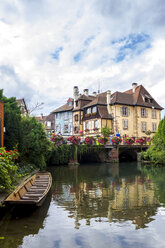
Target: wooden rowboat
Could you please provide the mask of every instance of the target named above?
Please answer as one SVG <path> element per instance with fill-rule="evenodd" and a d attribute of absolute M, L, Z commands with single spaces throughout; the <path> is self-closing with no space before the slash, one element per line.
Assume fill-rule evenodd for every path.
<path fill-rule="evenodd" d="M 28 204 L 32 205 L 41 206 L 47 195 L 51 187 L 52 183 L 52 177 L 50 173 L 48 172 L 38 172 L 31 177 L 26 180 L 5 199 L 5 203 L 16 204 Z"/>

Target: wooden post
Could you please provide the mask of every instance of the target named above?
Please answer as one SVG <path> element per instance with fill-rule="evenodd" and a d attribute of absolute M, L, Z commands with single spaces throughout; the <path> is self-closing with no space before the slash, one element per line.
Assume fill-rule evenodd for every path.
<path fill-rule="evenodd" d="M 0 102 L 0 147 L 3 147 L 4 145 L 4 103 L 2 102 Z"/>

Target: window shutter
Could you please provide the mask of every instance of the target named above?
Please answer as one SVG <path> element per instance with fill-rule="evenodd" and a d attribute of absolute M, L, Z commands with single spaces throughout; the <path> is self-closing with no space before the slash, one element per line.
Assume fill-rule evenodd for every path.
<path fill-rule="evenodd" d="M 120 115 L 122 116 L 123 115 L 122 111 L 122 107 L 120 107 Z"/>
<path fill-rule="evenodd" d="M 91 129 L 95 128 L 94 127 L 94 121 L 92 121 L 91 124 L 92 124 Z"/>
<path fill-rule="evenodd" d="M 128 129 L 128 120 L 126 120 L 126 129 Z"/>
<path fill-rule="evenodd" d="M 148 109 L 146 109 L 146 117 L 148 117 Z"/>
<path fill-rule="evenodd" d="M 128 116 L 130 116 L 130 108 L 128 108 Z"/>

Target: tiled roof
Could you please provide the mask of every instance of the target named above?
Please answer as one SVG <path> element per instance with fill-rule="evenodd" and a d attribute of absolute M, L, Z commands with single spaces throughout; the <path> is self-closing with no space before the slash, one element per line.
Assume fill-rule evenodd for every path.
<path fill-rule="evenodd" d="M 133 101 L 132 101 L 133 103 L 131 104 L 135 105 L 147 107 L 151 108 L 154 107 L 154 108 L 162 110 L 163 109 L 153 98 L 145 88 L 141 85 L 140 85 L 136 87 L 135 93 L 133 93 L 132 89 L 129 90 L 124 92 L 124 93 L 133 97 Z M 152 102 L 148 101 L 150 102 L 145 102 L 144 98 L 152 99 Z"/>
<path fill-rule="evenodd" d="M 73 105 L 71 106 L 70 107 L 67 103 L 63 105 L 51 112 L 52 113 L 62 112 L 67 111 L 72 111 L 73 107 Z"/>
<path fill-rule="evenodd" d="M 133 105 L 142 106 L 151 108 L 154 107 L 154 108 L 162 110 L 163 109 L 153 98 L 148 92 L 142 85 L 140 85 L 136 87 L 135 93 L 132 92 L 132 89 L 129 90 L 124 92 L 116 92 L 111 95 L 111 104 L 116 104 Z M 107 98 L 106 97 L 107 92 L 106 92 L 99 94 L 95 97 L 93 101 L 83 107 L 83 108 L 87 108 L 96 105 L 106 105 Z M 145 102 L 145 97 L 152 99 L 152 102 Z"/>
<path fill-rule="evenodd" d="M 16 99 L 16 100 L 18 104 L 18 105 L 22 103 L 23 102 L 24 104 L 24 99 Z"/>
<path fill-rule="evenodd" d="M 87 96 L 83 94 L 82 96 L 81 94 L 77 100 L 78 100 L 78 107 L 74 108 L 73 111 L 83 110 L 83 107 L 90 103 L 95 97 L 96 96 L 90 96 L 92 95 Z"/>
<path fill-rule="evenodd" d="M 101 105 L 106 105 L 106 92 L 98 94 L 96 97 L 94 97 L 93 101 L 92 101 L 88 104 L 83 107 L 85 108 L 100 104 Z"/>
<path fill-rule="evenodd" d="M 102 106 L 104 105 L 98 107 L 98 111 L 99 113 L 101 118 L 106 119 L 113 119 L 112 115 L 108 114 L 107 106 Z"/>
<path fill-rule="evenodd" d="M 111 101 L 112 104 L 118 104 L 116 103 L 120 104 L 133 105 L 133 96 L 128 94 L 119 92 L 116 92 L 112 94 Z"/>
<path fill-rule="evenodd" d="M 23 106 L 26 110 L 27 114 L 28 112 L 28 111 L 25 100 L 24 99 L 24 98 L 20 99 L 16 99 L 16 100 L 18 107 L 22 107 Z"/>
<path fill-rule="evenodd" d="M 94 99 L 96 97 L 89 95 L 87 96 L 83 94 L 79 96 L 78 99 L 79 100 L 89 100 L 90 101 Z"/>

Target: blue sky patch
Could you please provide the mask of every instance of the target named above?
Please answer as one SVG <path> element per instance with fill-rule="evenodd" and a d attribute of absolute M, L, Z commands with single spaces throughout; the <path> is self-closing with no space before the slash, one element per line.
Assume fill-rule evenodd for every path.
<path fill-rule="evenodd" d="M 143 51 L 151 47 L 151 39 L 149 35 L 147 34 L 142 33 L 140 34 L 131 34 L 127 37 L 125 37 L 117 41 L 113 41 L 112 43 L 113 45 L 118 44 L 119 46 L 119 50 L 115 59 L 116 62 L 120 62 L 120 61 L 124 60 L 124 58 L 128 55 L 132 56 L 141 54 Z"/>
<path fill-rule="evenodd" d="M 91 36 L 87 38 L 84 42 L 84 46 L 88 46 L 95 37 L 96 36 Z"/>
<path fill-rule="evenodd" d="M 63 47 L 58 47 L 53 54 L 52 52 L 51 54 L 52 58 L 56 60 L 60 59 L 59 58 L 60 53 L 63 49 Z"/>
<path fill-rule="evenodd" d="M 79 62 L 82 58 L 83 55 L 85 51 L 83 50 L 79 52 L 73 57 L 75 63 Z"/>

